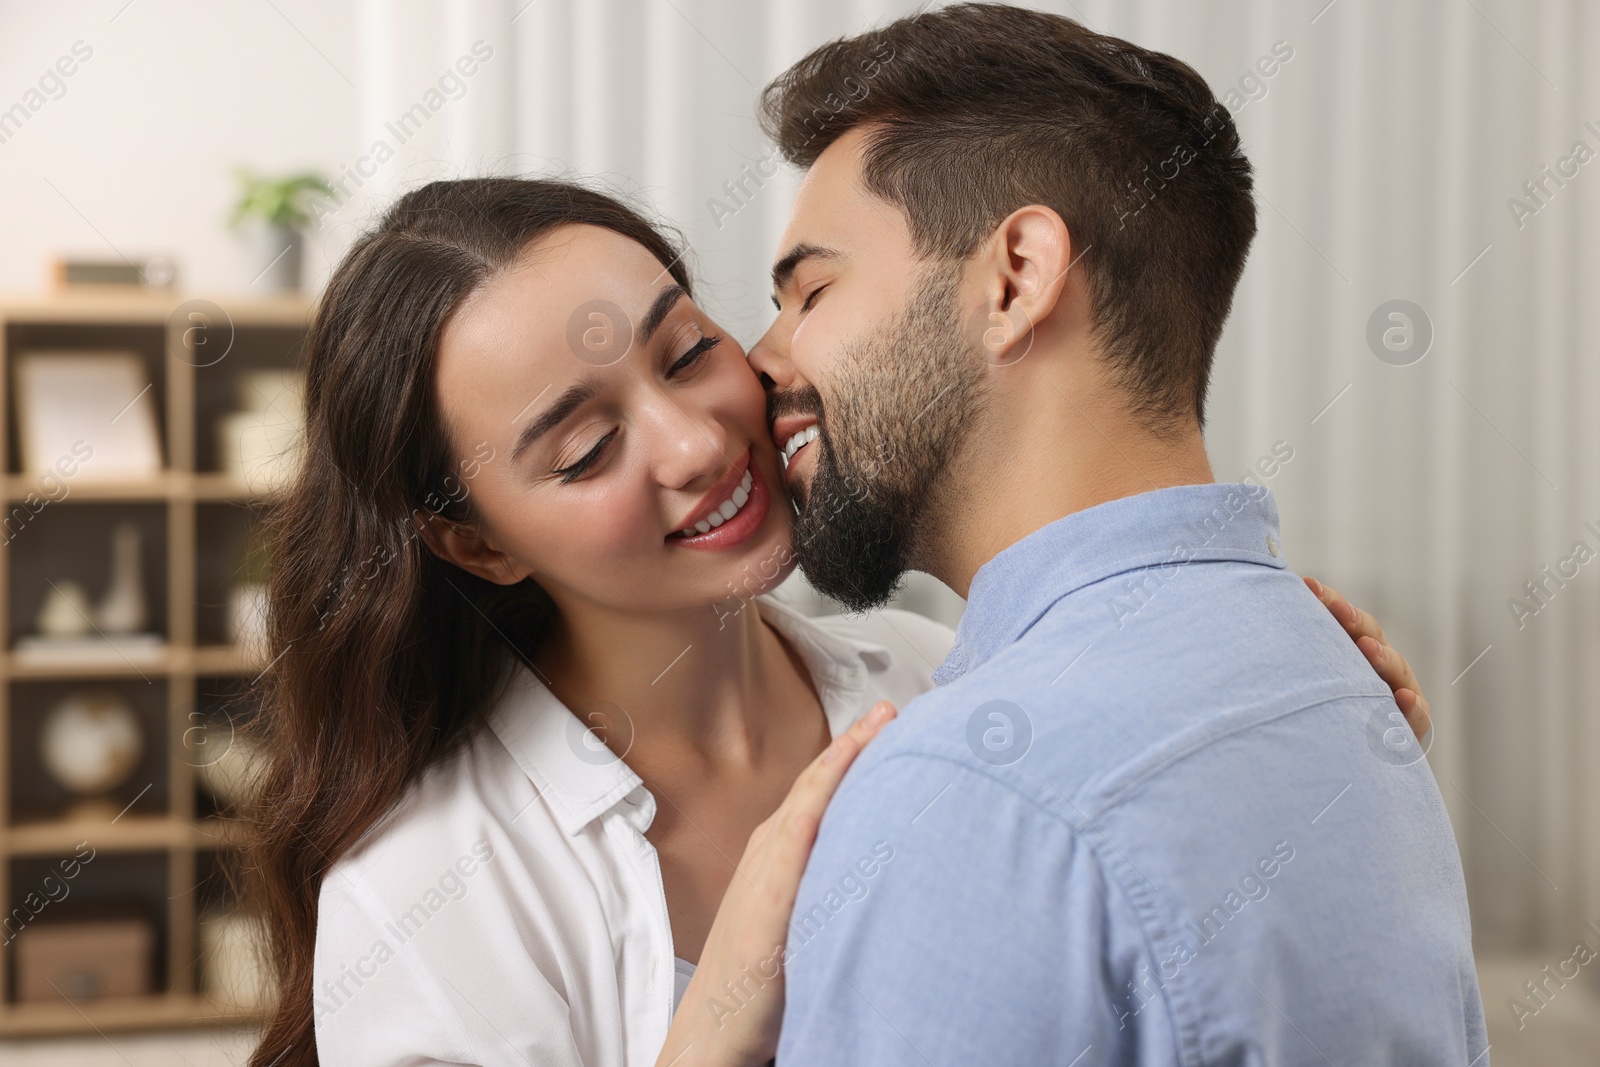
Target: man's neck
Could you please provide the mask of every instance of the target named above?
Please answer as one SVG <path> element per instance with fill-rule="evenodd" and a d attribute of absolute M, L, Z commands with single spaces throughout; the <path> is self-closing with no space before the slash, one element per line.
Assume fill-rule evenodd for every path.
<path fill-rule="evenodd" d="M 1037 382 L 1033 402 L 1014 403 L 1020 390 L 992 398 L 986 416 L 948 472 L 945 485 L 915 554 L 917 569 L 929 572 L 966 598 L 977 570 L 1007 547 L 1060 518 L 1117 499 L 1162 488 L 1215 482 L 1198 424 L 1166 436 L 1153 434 L 1123 410 L 1113 394 L 1073 396 L 1054 382 Z"/>

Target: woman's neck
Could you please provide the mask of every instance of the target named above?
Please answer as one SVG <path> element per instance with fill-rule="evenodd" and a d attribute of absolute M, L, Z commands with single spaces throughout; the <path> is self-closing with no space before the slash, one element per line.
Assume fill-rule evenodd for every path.
<path fill-rule="evenodd" d="M 762 619 L 756 602 L 748 599 L 735 614 L 703 607 L 659 615 L 619 614 L 590 606 L 564 606 L 552 631 L 537 653 L 534 662 L 554 694 L 597 731 L 613 750 L 629 749 L 628 763 L 638 769 L 659 759 L 758 764 L 769 739 L 786 736 L 784 713 L 820 713 L 820 703 L 803 662 L 783 638 Z"/>

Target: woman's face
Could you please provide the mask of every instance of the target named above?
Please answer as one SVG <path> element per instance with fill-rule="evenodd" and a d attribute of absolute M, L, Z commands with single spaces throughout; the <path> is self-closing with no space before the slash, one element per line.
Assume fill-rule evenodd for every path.
<path fill-rule="evenodd" d="M 645 247 L 604 227 L 570 224 L 530 244 L 517 264 L 480 289 L 453 314 L 443 329 L 435 378 L 440 409 L 471 501 L 482 521 L 477 555 L 453 560 L 488 579 L 507 584 L 532 576 L 565 611 L 583 604 L 635 614 L 743 600 L 776 586 L 792 569 L 791 518 L 778 452 L 769 435 L 764 393 L 739 344 L 710 322 Z"/>

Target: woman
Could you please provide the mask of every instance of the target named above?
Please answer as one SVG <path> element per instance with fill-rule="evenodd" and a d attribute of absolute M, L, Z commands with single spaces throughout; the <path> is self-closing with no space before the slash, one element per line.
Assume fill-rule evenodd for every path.
<path fill-rule="evenodd" d="M 434 183 L 405 196 L 350 251 L 329 282 L 308 339 L 307 464 L 274 519 L 273 663 L 264 725 L 273 756 L 258 808 L 250 865 L 271 932 L 282 994 L 254 1064 L 335 1064 L 754 1064 L 773 1056 L 782 1002 L 781 976 L 752 992 L 748 977 L 778 952 L 819 816 L 852 758 L 902 703 L 924 690 L 954 635 L 909 612 L 811 620 L 765 594 L 793 570 L 779 446 L 769 439 L 764 394 L 741 349 L 694 305 L 680 251 L 640 216 L 610 198 L 573 185 L 506 178 Z M 1420 733 L 1427 712 L 1406 666 L 1368 617 L 1312 585 L 1388 680 Z M 703 1006 L 737 988 L 737 1012 L 673 1011 L 678 997 Z"/>

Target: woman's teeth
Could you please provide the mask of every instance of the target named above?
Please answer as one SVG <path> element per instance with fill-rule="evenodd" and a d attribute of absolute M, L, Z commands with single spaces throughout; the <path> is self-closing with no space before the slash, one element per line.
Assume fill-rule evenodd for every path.
<path fill-rule="evenodd" d="M 790 436 L 783 448 L 783 457 L 786 465 L 800 448 L 819 436 L 818 426 L 814 424 Z"/>
<path fill-rule="evenodd" d="M 747 468 L 740 482 L 730 497 L 719 505 L 710 515 L 693 526 L 676 532 L 678 536 L 686 537 L 705 533 L 733 517 L 748 502 L 753 484 L 752 472 Z"/>

